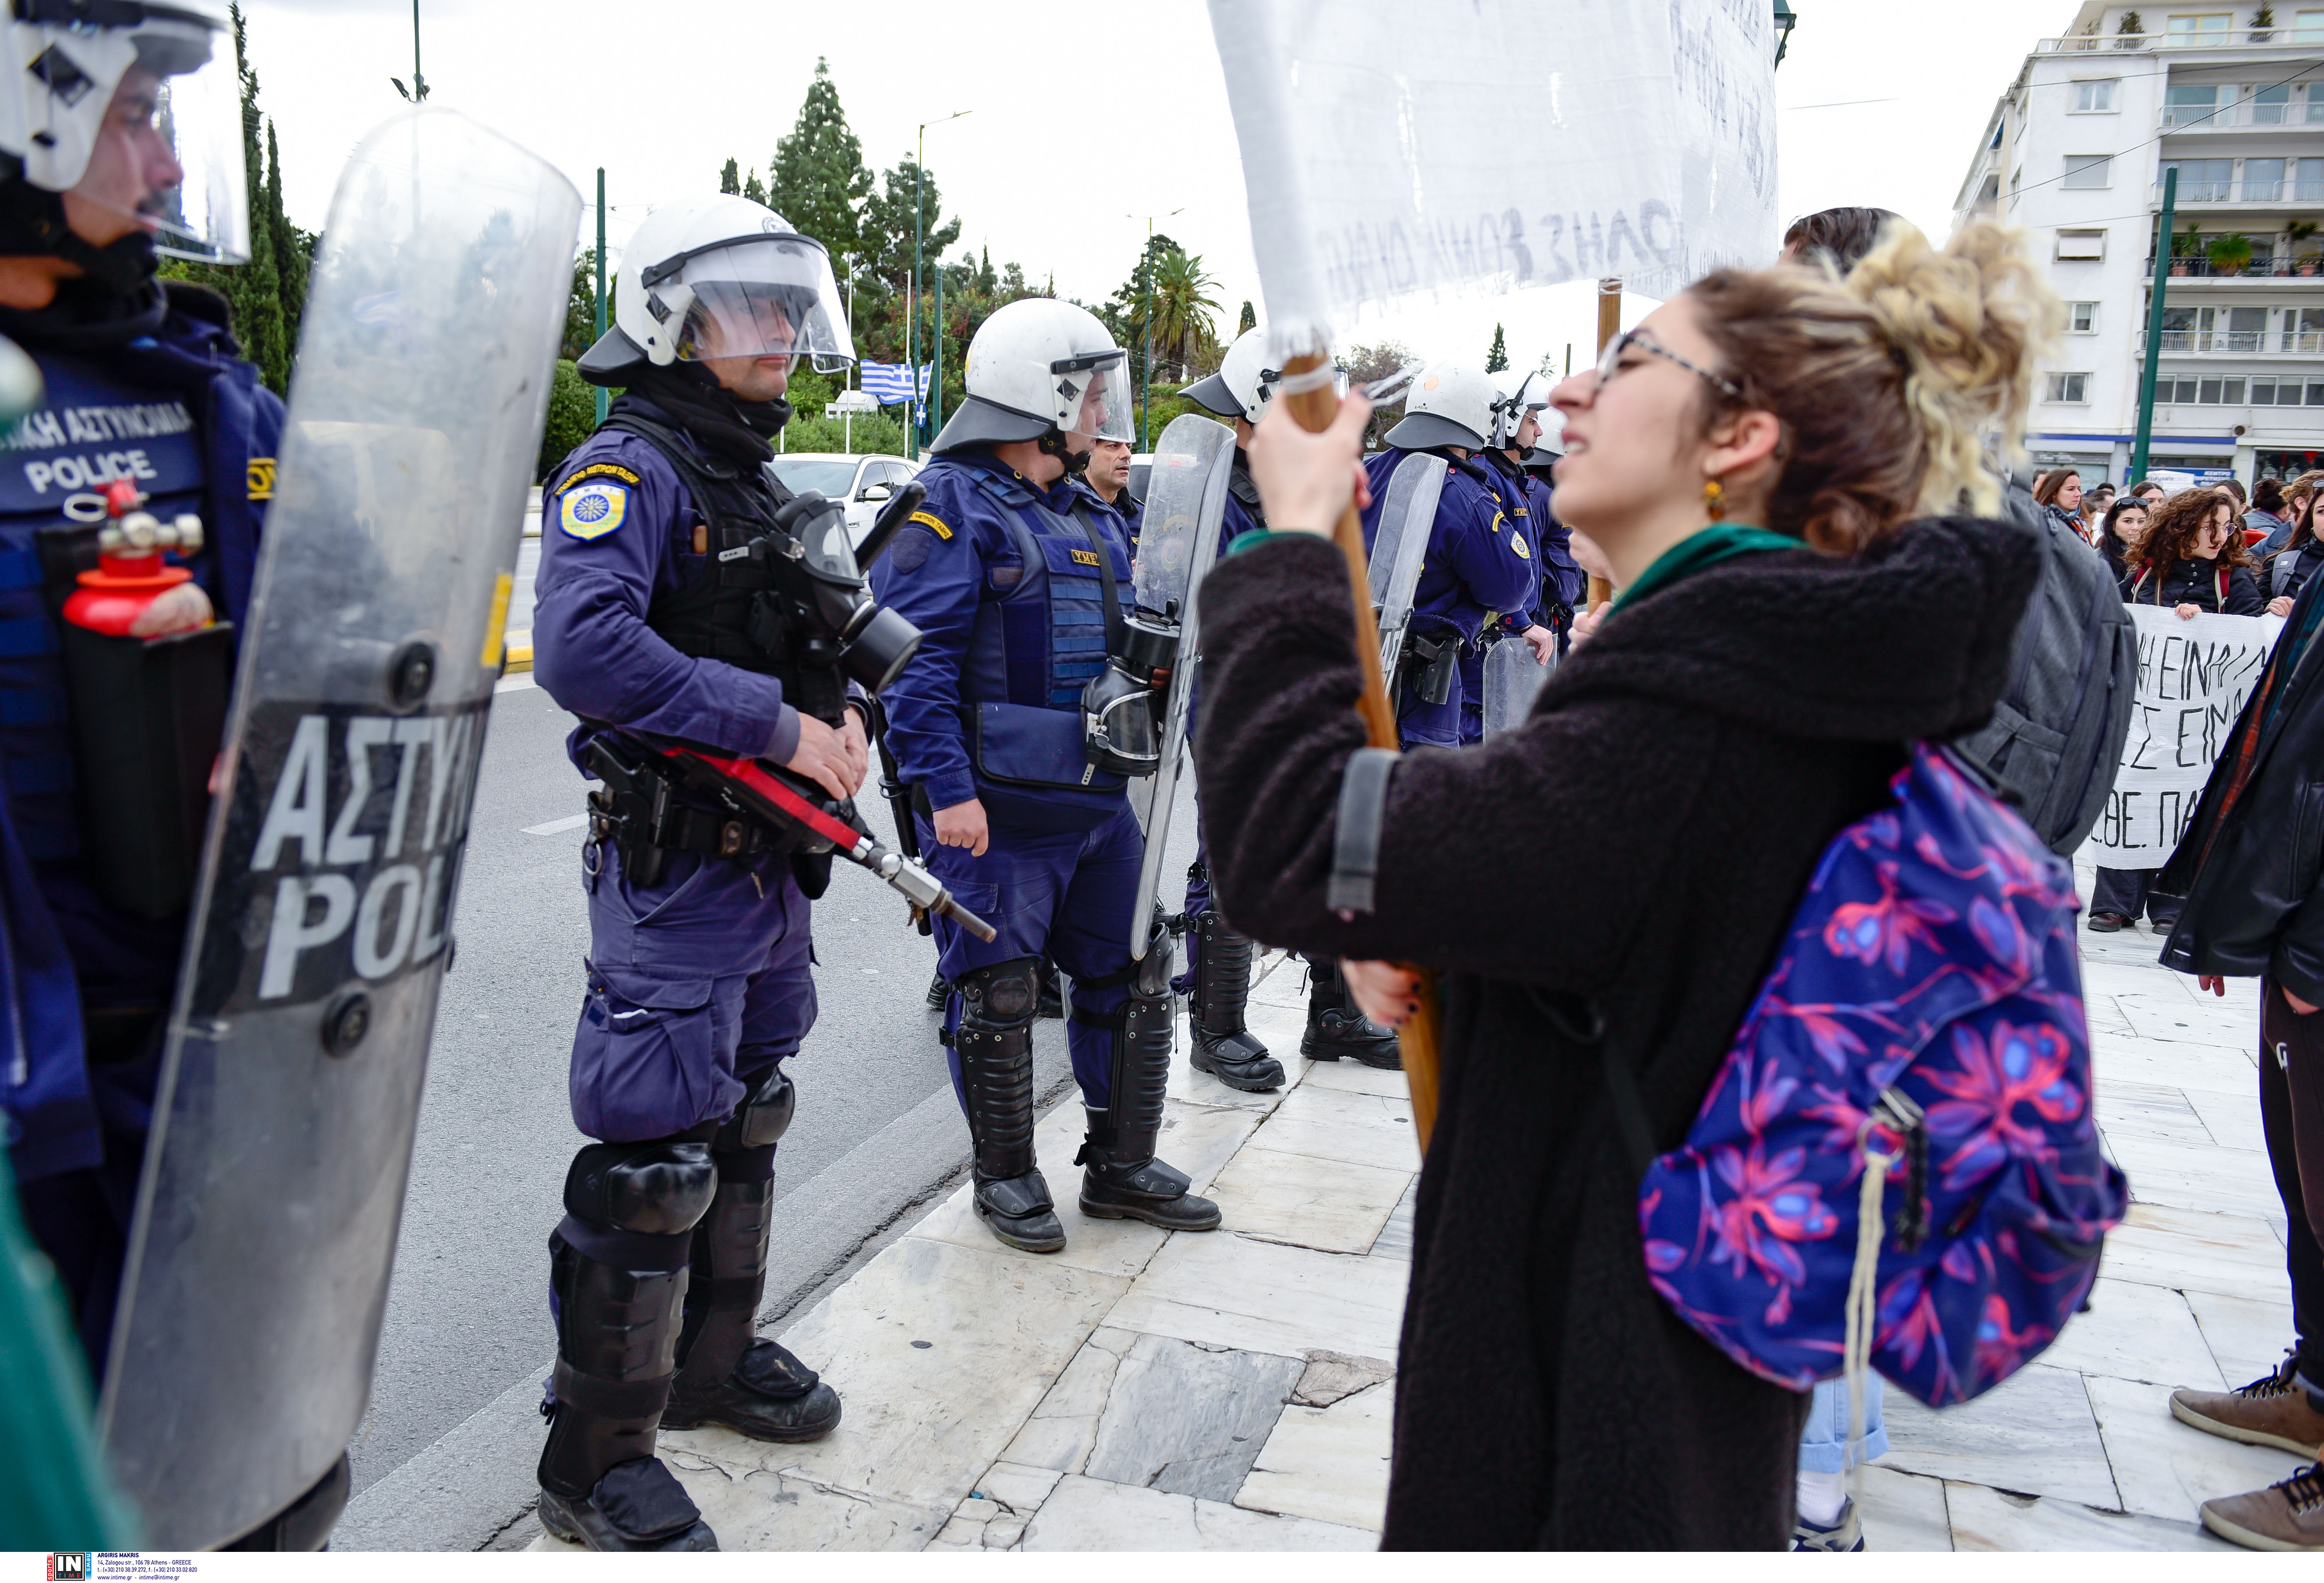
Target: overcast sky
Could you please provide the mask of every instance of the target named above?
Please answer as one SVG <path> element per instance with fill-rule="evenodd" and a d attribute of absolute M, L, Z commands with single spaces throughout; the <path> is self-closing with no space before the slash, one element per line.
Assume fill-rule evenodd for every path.
<path fill-rule="evenodd" d="M 927 160 L 964 242 L 1088 302 L 1103 299 L 1133 271 L 1148 216 L 1218 275 L 1227 331 L 1242 300 L 1260 301 L 1236 144 L 1204 5 L 1198 0 L 1086 0 L 1074 4 L 893 0 L 846 8 L 727 0 L 420 0 L 421 61 L 435 104 L 460 109 L 542 154 L 593 199 L 596 167 L 606 169 L 609 242 L 615 251 L 650 206 L 682 192 L 715 190 L 725 158 L 764 171 L 795 116 L 818 56 L 827 58 L 846 113 L 875 171 L 910 153 L 918 122 L 973 112 L 927 132 Z M 1940 235 L 1990 107 L 2038 37 L 2068 24 L 2071 1 L 1957 0 L 1937 10 L 1884 0 L 1793 0 L 1801 21 L 1776 78 L 1784 217 L 1845 202 L 1889 207 Z M 278 125 L 289 212 L 309 229 L 321 226 L 341 163 L 366 129 L 403 108 L 389 77 L 410 78 L 410 0 L 244 0 L 263 110 Z M 1413 303 L 1342 329 L 1343 342 L 1399 338 L 1416 353 L 1481 361 L 1496 320 L 1505 323 L 1513 362 L 1588 357 L 1595 329 L 1591 286 L 1583 282 L 1489 300 Z M 1515 137 L 1532 114 L 1521 85 L 1490 79 L 1480 65 L 1479 91 L 1506 98 Z M 1416 26 L 1439 6 L 1415 5 Z"/>

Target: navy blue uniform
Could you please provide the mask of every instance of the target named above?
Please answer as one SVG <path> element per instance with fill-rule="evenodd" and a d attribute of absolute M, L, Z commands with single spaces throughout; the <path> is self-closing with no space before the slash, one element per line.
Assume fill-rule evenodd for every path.
<path fill-rule="evenodd" d="M 1080 695 L 1106 659 L 1106 611 L 1099 554 L 1109 556 L 1120 601 L 1130 597 L 1130 535 L 1120 518 L 1084 487 L 1065 480 L 1042 489 L 980 449 L 939 455 L 917 477 L 929 495 L 872 571 L 876 595 L 924 633 L 919 652 L 881 697 L 901 777 L 919 788 L 930 810 L 981 800 L 991 830 L 985 856 L 936 843 L 928 818 L 919 818 L 921 847 L 931 871 L 998 933 L 983 943 L 941 918 L 934 925 L 944 977 L 1045 953 L 1073 979 L 1067 1035 L 1075 1073 L 1090 1107 L 1108 1105 L 1113 1018 L 1128 999 L 1129 932 L 1143 839 L 1120 778 L 1090 768 L 1081 748 Z M 961 1001 L 954 995 L 945 1016 L 948 1032 L 957 1024 Z M 963 1081 L 957 1048 L 951 1060 L 956 1089 Z"/>
<path fill-rule="evenodd" d="M 753 1079 L 795 1052 L 816 1016 L 808 904 L 784 856 L 765 852 L 740 860 L 675 850 L 652 884 L 635 884 L 611 840 L 583 848 L 593 942 L 568 1083 L 576 1125 L 604 1142 L 642 1141 L 676 1134 L 731 1112 Z M 798 749 L 799 719 L 777 678 L 681 653 L 647 625 L 650 607 L 702 576 L 710 558 L 695 551 L 700 514 L 686 485 L 655 444 L 631 433 L 602 430 L 564 460 L 545 493 L 534 629 L 537 679 L 558 703 L 583 719 L 567 745 L 586 775 L 586 745 L 601 725 L 626 727 L 739 755 L 786 760 Z"/>
<path fill-rule="evenodd" d="M 1536 574 L 1532 552 L 1512 524 L 1502 492 L 1482 465 L 1446 458 L 1447 471 L 1415 596 L 1406 652 L 1415 637 L 1450 640 L 1474 650 L 1486 622 L 1499 612 L 1527 609 L 1534 598 Z M 1459 745 L 1464 690 L 1457 679 L 1445 703 L 1428 705 L 1408 680 L 1398 697 L 1398 726 L 1403 745 Z M 1374 503 L 1362 517 L 1368 550 L 1376 536 L 1389 478 L 1408 453 L 1390 447 L 1364 462 Z"/>
<path fill-rule="evenodd" d="M 11 1165 L 23 1190 L 26 1219 L 70 1291 L 94 1367 L 101 1369 L 188 918 L 140 918 L 100 896 L 85 860 L 60 642 L 43 588 L 39 532 L 66 523 L 65 502 L 124 477 L 134 481 L 157 516 L 191 511 L 204 522 L 205 547 L 187 563 L 224 621 L 246 616 L 281 427 L 282 405 L 242 360 L 209 293 L 180 291 L 118 326 L 117 342 L 59 350 L 46 343 L 42 316 L 0 314 L 0 328 L 37 360 L 46 381 L 45 404 L 12 428 L 0 473 L 0 768 L 20 866 L 6 875 L 9 939 L 21 1013 L 39 1032 L 0 1073 Z"/>
<path fill-rule="evenodd" d="M 1523 607 L 1497 613 L 1486 625 L 1480 645 L 1463 650 L 1462 663 L 1463 691 L 1462 745 L 1480 743 L 1483 736 L 1483 649 L 1494 641 L 1517 641 L 1527 627 L 1537 625 L 1561 634 L 1570 626 L 1570 610 L 1581 597 L 1585 579 L 1570 553 L 1570 532 L 1552 515 L 1550 486 L 1490 453 L 1480 456 L 1523 550 L 1531 560 L 1535 575 L 1533 594 Z"/>

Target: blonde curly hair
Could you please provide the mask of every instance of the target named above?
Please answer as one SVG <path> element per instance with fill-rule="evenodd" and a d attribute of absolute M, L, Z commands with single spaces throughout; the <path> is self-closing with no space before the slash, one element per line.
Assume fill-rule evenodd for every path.
<path fill-rule="evenodd" d="M 1997 437 L 2005 458 L 2018 454 L 2035 369 L 2062 325 L 2061 307 L 2024 248 L 2021 235 L 1986 220 L 1971 221 L 1941 251 L 1905 221 L 1889 221 L 1877 245 L 1843 277 L 1827 263 L 1785 264 L 1762 272 L 1716 271 L 1687 290 L 1739 399 L 1705 385 L 1704 431 L 1737 410 L 1766 410 L 1784 427 L 1766 526 L 1831 552 L 1849 553 L 1873 543 L 1914 515 L 1969 507 L 1988 514 L 1999 506 L 2000 481 L 1984 461 L 1987 437 Z"/>

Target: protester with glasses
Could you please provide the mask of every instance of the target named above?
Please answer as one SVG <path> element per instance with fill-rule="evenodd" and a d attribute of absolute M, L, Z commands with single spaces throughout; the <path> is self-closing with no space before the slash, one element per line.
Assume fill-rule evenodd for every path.
<path fill-rule="evenodd" d="M 1996 421 L 2014 439 L 2058 310 L 2037 270 L 2000 228 L 1978 222 L 1942 252 L 1902 224 L 1843 282 L 1807 267 L 1715 272 L 1617 340 L 1598 370 L 1559 386 L 1566 452 L 1556 470 L 1560 514 L 1600 546 L 1625 591 L 1595 633 L 1545 685 L 1525 726 L 1477 748 L 1400 757 L 1386 786 L 1372 912 L 1328 906 L 1343 770 L 1365 740 L 1350 610 L 1314 596 L 1346 575 L 1327 535 L 1357 486 L 1362 401 L 1315 436 L 1277 418 L 1261 425 L 1251 455 L 1273 531 L 1219 567 L 1204 588 L 1206 713 L 1197 743 L 1220 903 L 1261 940 L 1342 958 L 1370 1014 L 1399 1023 L 1416 1008 L 1408 961 L 1435 970 L 1444 998 L 1440 1104 L 1421 1181 L 1402 1341 L 1386 1543 L 1389 1548 L 1784 1548 L 1793 1535 L 1795 1458 L 1808 1398 L 1750 1376 L 1670 1313 L 1646 1282 L 1636 1188 L 1600 1081 L 1613 1061 L 1634 1072 L 1660 1146 L 1675 1144 L 1699 1107 L 1828 840 L 1884 801 L 1909 741 L 1951 736 L 1990 713 L 2040 551 L 2020 527 L 1953 512 L 1965 493 L 1987 512 L 1997 503 L 1978 437 Z M 1557 893 L 1575 848 L 1593 854 L 1584 896 L 1514 918 L 1479 895 Z"/>

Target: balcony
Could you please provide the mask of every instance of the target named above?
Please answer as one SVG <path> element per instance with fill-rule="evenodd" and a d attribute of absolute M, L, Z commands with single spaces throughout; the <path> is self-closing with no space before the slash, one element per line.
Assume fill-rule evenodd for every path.
<path fill-rule="evenodd" d="M 2191 53 L 2308 48 L 2324 55 L 2324 29 L 2281 24 L 2256 30 L 2242 26 L 2203 32 L 2080 34 L 2044 38 L 2036 42 L 2035 54 L 2080 54 L 2126 51 L 2140 52 L 2163 51 Z"/>
<path fill-rule="evenodd" d="M 2231 204 L 2261 205 L 2324 202 L 2324 180 L 2231 180 L 2189 179 L 2182 175 L 2176 192 L 2176 205 L 2182 207 L 2191 204 Z M 2150 189 L 2154 201 L 2159 205 L 2163 196 L 2163 183 L 2158 180 Z"/>
<path fill-rule="evenodd" d="M 2161 350 L 2164 355 L 2315 356 L 2324 353 L 2324 329 L 2247 331 L 2185 329 L 2162 331 Z M 2134 356 L 2144 353 L 2146 334 L 2142 330 L 2134 338 Z"/>
<path fill-rule="evenodd" d="M 2295 258 L 2288 256 L 2256 256 L 2239 268 L 2231 270 L 2201 255 L 2173 258 L 2171 262 L 2171 278 L 2282 280 L 2289 278 L 2323 278 L 2319 270 L 2324 268 L 2324 256 L 2310 255 Z M 2144 275 L 2151 280 L 2155 262 L 2151 256 L 2144 261 Z"/>

